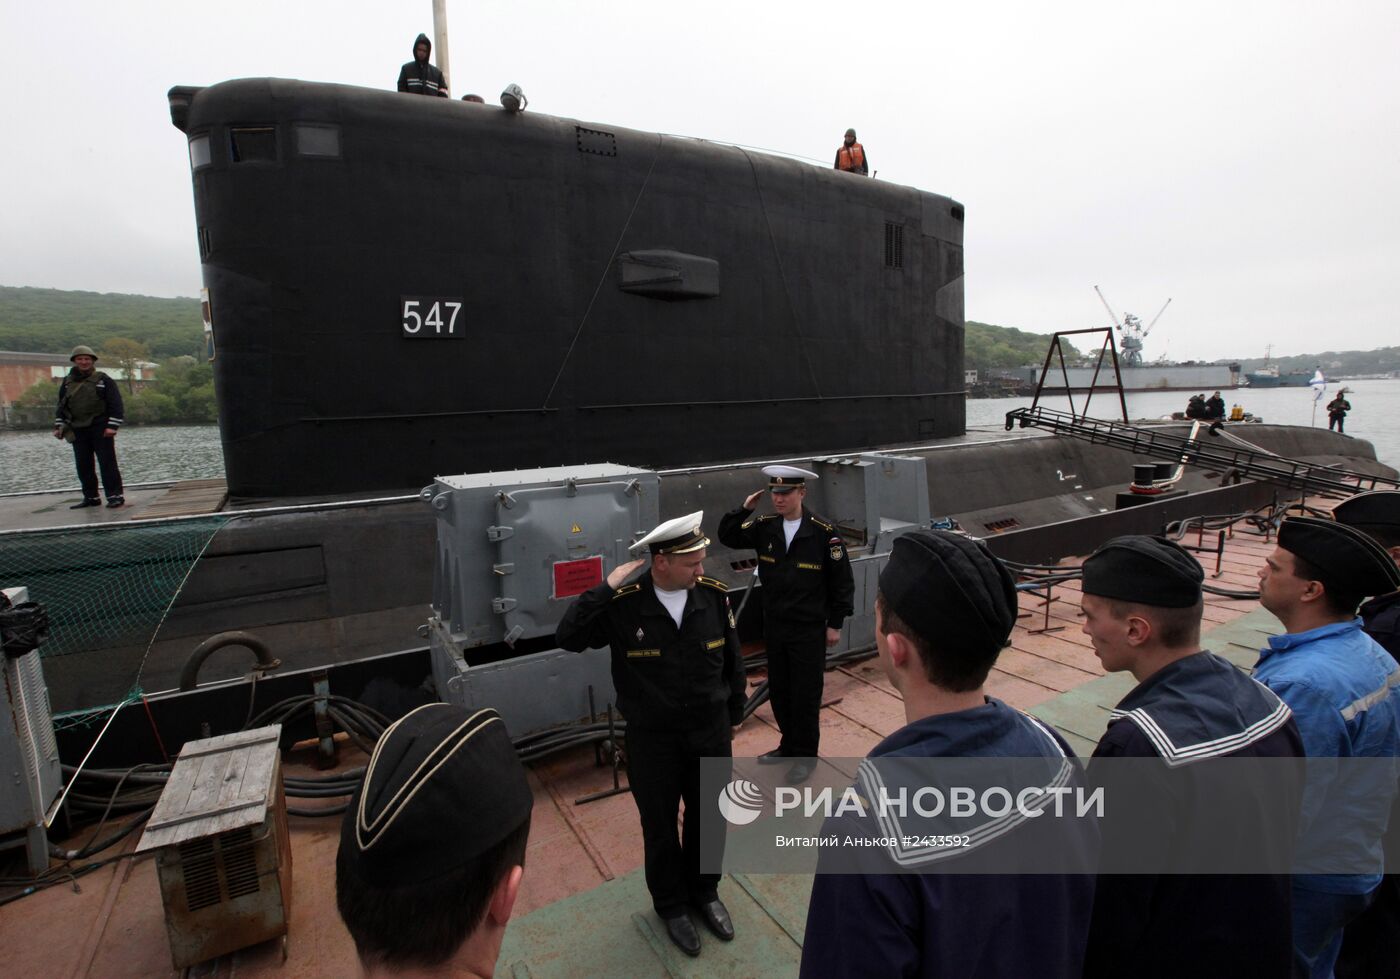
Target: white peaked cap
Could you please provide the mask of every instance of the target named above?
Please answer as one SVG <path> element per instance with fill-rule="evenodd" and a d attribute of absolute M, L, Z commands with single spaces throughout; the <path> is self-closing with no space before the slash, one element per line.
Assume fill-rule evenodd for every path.
<path fill-rule="evenodd" d="M 633 551 L 647 546 L 652 554 L 680 554 L 692 552 L 708 546 L 710 542 L 701 529 L 703 511 L 696 512 L 664 522 L 630 546 Z"/>

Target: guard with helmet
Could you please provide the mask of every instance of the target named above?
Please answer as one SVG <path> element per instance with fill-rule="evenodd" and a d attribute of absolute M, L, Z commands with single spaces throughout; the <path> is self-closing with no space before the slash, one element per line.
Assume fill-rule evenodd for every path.
<path fill-rule="evenodd" d="M 742 722 L 746 688 L 745 671 L 724 582 L 704 576 L 702 563 L 710 541 L 701 529 L 703 511 L 664 522 L 632 546 L 650 550 L 651 568 L 634 577 L 646 561 L 638 559 L 614 568 L 605 582 L 580 595 L 566 611 L 556 631 L 556 642 L 566 650 L 609 647 L 618 708 L 627 721 L 626 744 L 630 784 L 643 829 L 646 885 L 671 940 L 689 956 L 700 954 L 700 938 L 687 910 L 694 907 L 714 935 L 727 942 L 735 937 L 732 921 L 717 892 L 719 874 L 700 874 L 701 828 L 700 759 L 731 757 L 732 727 Z M 706 830 L 720 834 L 706 845 L 723 847 L 723 823 Z M 684 801 L 684 817 L 679 839 L 677 833 L 678 806 Z"/>
<path fill-rule="evenodd" d="M 819 720 L 827 647 L 838 644 L 844 620 L 853 613 L 853 577 L 844 540 L 833 524 L 803 508 L 807 481 L 818 478 L 817 474 L 794 466 L 776 465 L 764 468 L 776 513 L 756 516 L 753 512 L 763 490 L 748 495 L 741 507 L 726 513 L 719 523 L 718 537 L 728 548 L 756 550 L 763 603 L 764 636 L 767 651 L 770 700 L 782 737 L 779 746 L 759 757 L 761 763 L 773 764 L 793 759 L 787 779 L 799 783 L 809 777 L 818 752 L 820 733 Z"/>
<path fill-rule="evenodd" d="M 124 487 L 116 456 L 115 437 L 123 422 L 124 407 L 118 384 L 104 372 L 94 368 L 99 356 L 89 347 L 80 345 L 73 349 L 70 360 L 74 365 L 59 386 L 54 436 L 71 442 L 84 499 L 69 509 L 79 509 L 100 506 L 97 471 L 99 465 L 108 507 L 124 506 Z"/>

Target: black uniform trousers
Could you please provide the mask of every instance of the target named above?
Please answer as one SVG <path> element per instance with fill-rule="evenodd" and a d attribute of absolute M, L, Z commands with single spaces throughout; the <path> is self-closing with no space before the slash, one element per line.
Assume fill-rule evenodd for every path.
<path fill-rule="evenodd" d="M 781 733 L 780 750 L 787 757 L 815 758 L 818 754 L 820 731 L 819 715 L 823 693 L 826 650 L 826 625 L 819 623 L 805 627 L 789 627 L 780 632 L 765 632 L 767 654 L 770 703 Z"/>
<path fill-rule="evenodd" d="M 643 832 L 646 883 L 658 916 L 665 918 L 681 915 L 689 903 L 715 899 L 720 875 L 700 873 L 701 832 L 700 759 L 707 757 L 732 758 L 731 733 L 726 711 L 722 706 L 709 726 L 691 730 L 647 730 L 628 725 L 625 741 L 630 784 Z M 725 835 L 722 819 L 712 819 L 710 845 L 718 847 L 717 854 L 722 858 Z M 678 807 L 685 803 L 679 836 L 677 830 Z"/>
<path fill-rule="evenodd" d="M 87 427 L 72 429 L 75 437 L 73 447 L 77 472 L 84 497 L 90 500 L 99 498 L 97 474 L 94 458 L 101 470 L 102 484 L 108 498 L 123 496 L 123 484 L 116 457 L 114 437 L 104 437 L 104 426 L 97 422 Z"/>

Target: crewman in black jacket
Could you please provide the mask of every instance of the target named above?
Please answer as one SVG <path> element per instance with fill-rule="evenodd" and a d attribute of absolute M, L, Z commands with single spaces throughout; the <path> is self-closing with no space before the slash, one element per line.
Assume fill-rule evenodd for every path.
<path fill-rule="evenodd" d="M 764 467 L 776 514 L 752 515 L 762 490 L 748 496 L 741 507 L 726 513 L 719 523 L 719 538 L 728 548 L 756 550 L 763 603 L 764 636 L 767 654 L 770 701 L 782 736 L 779 746 L 759 757 L 763 764 L 795 759 L 788 773 L 789 782 L 798 783 L 809 777 L 819 748 L 819 713 L 823 689 L 826 648 L 838 644 L 844 619 L 853 612 L 853 578 L 844 541 L 834 525 L 804 509 L 806 481 L 818 475 L 796 467 L 775 465 Z"/>
<path fill-rule="evenodd" d="M 629 776 L 644 835 L 645 877 L 655 908 L 673 942 L 689 956 L 700 954 L 700 938 L 686 910 L 694 906 L 714 935 L 727 942 L 735 937 L 732 921 L 717 893 L 719 874 L 700 874 L 700 758 L 731 758 L 732 727 L 742 722 L 747 681 L 724 583 L 704 576 L 702 564 L 709 542 L 701 528 L 703 511 L 663 523 L 632 546 L 650 549 L 652 568 L 628 582 L 645 561 L 640 559 L 615 567 L 605 582 L 580 595 L 568 609 L 556 631 L 556 641 L 566 650 L 610 647 L 618 708 L 627 721 L 626 745 Z M 706 845 L 723 846 L 723 823 L 717 819 L 709 831 L 720 834 Z M 678 805 L 684 800 L 684 819 L 679 841 L 677 837 Z"/>
<path fill-rule="evenodd" d="M 448 98 L 448 88 L 441 70 L 429 62 L 432 47 L 431 42 L 425 34 L 420 33 L 413 44 L 414 60 L 404 64 L 401 69 L 397 85 L 398 92 Z"/>
<path fill-rule="evenodd" d="M 1400 977 L 1400 873 L 1393 872 L 1400 863 L 1400 794 L 1396 796 L 1383 842 L 1387 871 L 1368 908 L 1346 926 L 1341 950 L 1334 972 L 1336 979 L 1364 979 L 1371 976 Z M 1387 550 L 1400 566 L 1400 490 L 1377 490 L 1356 495 L 1336 505 L 1332 512 L 1337 522 L 1360 529 Z M 1394 591 L 1365 601 L 1358 610 L 1365 631 L 1395 658 L 1400 661 L 1400 591 Z"/>

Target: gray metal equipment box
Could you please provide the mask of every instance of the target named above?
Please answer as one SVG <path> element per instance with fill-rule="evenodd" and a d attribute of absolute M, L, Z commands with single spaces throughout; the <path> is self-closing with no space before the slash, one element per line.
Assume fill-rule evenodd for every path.
<path fill-rule="evenodd" d="M 571 601 L 632 557 L 627 545 L 658 523 L 659 478 L 654 472 L 609 464 L 440 477 L 420 493 L 437 514 L 437 554 L 434 577 L 433 613 L 427 627 L 434 677 L 441 700 L 473 709 L 487 705 L 499 711 L 513 737 L 588 717 L 591 705 L 599 712 L 614 699 L 608 650 L 590 650 L 577 654 L 554 649 L 501 659 L 494 654 L 473 665 L 472 650 L 492 643 L 513 646 L 521 640 L 551 636 Z"/>
<path fill-rule="evenodd" d="M 48 869 L 49 859 L 45 818 L 47 809 L 62 788 L 61 770 L 47 688 L 44 679 L 39 649 L 15 657 L 0 655 L 0 741 L 0 777 L 6 787 L 0 794 L 0 850 L 12 847 L 24 847 L 30 873 L 38 874 Z M 3 594 L 16 606 L 29 600 L 27 588 L 6 588 Z"/>
<path fill-rule="evenodd" d="M 437 555 L 432 608 L 453 639 L 464 648 L 551 635 L 572 598 L 602 581 L 612 568 L 629 560 L 628 543 L 657 524 L 659 479 L 654 472 L 609 464 L 601 464 L 440 477 L 420 492 L 437 516 Z"/>

